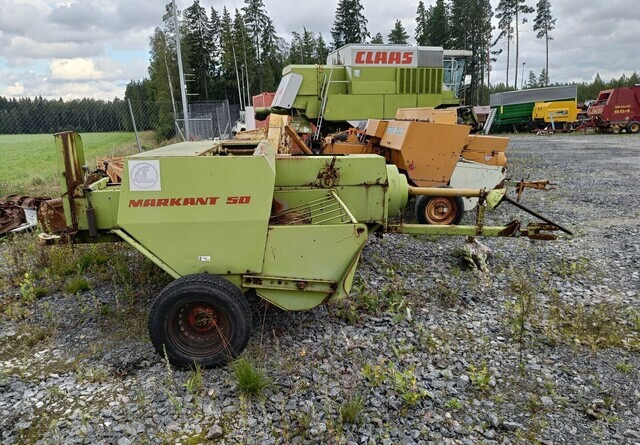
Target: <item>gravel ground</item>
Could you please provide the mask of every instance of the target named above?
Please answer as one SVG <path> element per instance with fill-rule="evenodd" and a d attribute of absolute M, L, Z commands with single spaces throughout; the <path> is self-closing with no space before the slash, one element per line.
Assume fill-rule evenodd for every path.
<path fill-rule="evenodd" d="M 5 444 L 42 443 L 172 443 L 266 444 L 279 443 L 392 444 L 631 444 L 640 443 L 640 205 L 640 136 L 575 135 L 546 137 L 514 136 L 508 150 L 511 177 L 547 178 L 559 182 L 558 191 L 526 193 L 525 203 L 572 229 L 576 235 L 549 242 L 514 239 L 482 239 L 490 250 L 487 273 L 468 268 L 462 258 L 464 239 L 386 235 L 384 239 L 370 238 L 350 301 L 301 313 L 287 313 L 254 303 L 255 329 L 246 354 L 264 371 L 269 384 L 259 395 L 243 395 L 231 367 L 201 370 L 202 385 L 197 384 L 198 373 L 171 369 L 155 354 L 146 334 L 146 315 L 155 293 L 166 281 L 136 254 L 117 253 L 118 262 L 106 261 L 93 251 L 76 249 L 73 256 L 91 251 L 95 265 L 81 266 L 70 276 L 85 275 L 91 288 L 68 296 L 70 278 L 50 278 L 54 270 L 43 270 L 30 237 L 1 244 L 2 262 L 0 337 L 0 439 Z M 490 218 L 505 223 L 520 213 L 504 204 Z M 42 295 L 32 303 L 17 300 L 32 281 Z M 30 278 L 21 277 L 31 267 Z"/>

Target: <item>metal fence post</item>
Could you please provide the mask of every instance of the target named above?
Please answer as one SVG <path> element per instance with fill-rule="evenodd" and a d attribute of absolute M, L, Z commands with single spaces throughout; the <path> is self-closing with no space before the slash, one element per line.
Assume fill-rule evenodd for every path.
<path fill-rule="evenodd" d="M 130 113 L 134 131 L 136 139 L 139 154 L 140 152 L 141 154 L 142 150 L 141 144 L 136 125 L 134 114 L 132 108 L 131 102 L 129 98 L 127 98 L 128 106 Z"/>

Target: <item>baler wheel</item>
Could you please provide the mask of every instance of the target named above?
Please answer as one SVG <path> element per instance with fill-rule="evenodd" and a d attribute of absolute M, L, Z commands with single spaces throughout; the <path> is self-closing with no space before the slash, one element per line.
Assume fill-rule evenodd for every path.
<path fill-rule="evenodd" d="M 619 134 L 621 131 L 621 127 L 619 125 L 615 124 L 611 127 L 611 132 L 614 134 Z"/>
<path fill-rule="evenodd" d="M 630 122 L 627 126 L 627 132 L 631 134 L 638 134 L 636 133 L 640 132 L 640 122 L 634 121 L 632 122 Z"/>
<path fill-rule="evenodd" d="M 464 203 L 461 197 L 445 197 L 419 196 L 416 201 L 415 208 L 416 216 L 420 224 L 447 225 L 456 225 L 461 221 L 464 210 Z"/>
<path fill-rule="evenodd" d="M 173 365 L 183 367 L 193 365 L 196 361 L 205 368 L 224 364 L 241 353 L 249 340 L 251 329 L 251 310 L 246 298 L 238 288 L 223 278 L 208 274 L 196 274 L 181 277 L 164 288 L 158 296 L 151 310 L 149 321 L 149 334 L 156 351 L 162 356 L 166 355 Z"/>

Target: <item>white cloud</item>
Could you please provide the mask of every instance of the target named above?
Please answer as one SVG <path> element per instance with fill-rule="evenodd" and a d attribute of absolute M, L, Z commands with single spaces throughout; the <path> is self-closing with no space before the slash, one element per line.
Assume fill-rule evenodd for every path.
<path fill-rule="evenodd" d="M 12 97 L 15 96 L 20 96 L 24 94 L 25 89 L 23 84 L 19 82 L 16 82 L 12 85 L 7 86 L 4 90 L 0 95 Z"/>
<path fill-rule="evenodd" d="M 139 79 L 146 75 L 149 39 L 155 25 L 160 27 L 167 0 L 0 0 L 0 71 L 0 90 L 7 94 L 42 95 L 48 97 L 93 97 L 110 98 L 124 95 L 124 85 L 131 79 Z M 597 71 L 605 79 L 640 69 L 640 52 L 637 48 L 637 29 L 640 22 L 640 8 L 629 8 L 629 0 L 608 0 L 606 8 L 581 0 L 552 0 L 552 9 L 558 20 L 551 47 L 550 68 L 552 81 L 580 81 L 593 79 Z M 321 32 L 328 43 L 332 42 L 330 33 L 338 0 L 307 2 L 302 3 L 298 0 L 263 0 L 280 36 L 290 39 L 292 31 L 301 31 L 303 27 L 316 33 Z M 417 0 L 361 0 L 368 20 L 368 29 L 372 35 L 379 32 L 386 38 L 396 19 L 401 20 L 413 42 Z M 521 29 L 520 66 L 525 62 L 525 81 L 531 68 L 538 75 L 544 64 L 545 54 L 543 41 L 534 37 L 531 18 Z M 208 11 L 213 5 L 220 13 L 225 4 L 233 16 L 235 8 L 244 7 L 244 0 L 199 0 Z M 493 68 L 492 82 L 503 82 L 505 77 L 505 57 L 503 53 Z M 179 9 L 187 8 L 194 0 L 177 0 Z M 514 65 L 512 61 L 510 76 L 513 84 Z M 436 0 L 424 0 L 428 8 Z M 127 61 L 122 58 L 121 51 L 127 51 Z M 499 0 L 490 0 L 495 8 Z M 537 0 L 527 0 L 534 7 Z"/>
<path fill-rule="evenodd" d="M 85 58 L 76 58 L 72 59 L 55 59 L 50 63 L 51 79 L 74 80 L 95 80 L 102 79 L 103 75 L 102 71 L 96 69 L 93 60 Z"/>

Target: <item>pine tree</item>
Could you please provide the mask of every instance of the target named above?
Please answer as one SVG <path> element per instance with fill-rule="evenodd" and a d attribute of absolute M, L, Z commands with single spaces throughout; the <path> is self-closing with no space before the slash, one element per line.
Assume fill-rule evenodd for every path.
<path fill-rule="evenodd" d="M 326 64 L 327 59 L 329 52 L 329 50 L 323 37 L 320 32 L 316 41 L 316 56 L 317 64 L 322 65 Z"/>
<path fill-rule="evenodd" d="M 427 39 L 431 45 L 438 46 L 445 48 L 449 47 L 450 38 L 449 25 L 449 17 L 446 5 L 444 0 L 436 0 L 435 5 L 430 6 L 427 15 L 427 23 L 426 27 Z"/>
<path fill-rule="evenodd" d="M 489 0 L 450 0 L 450 46 L 457 49 L 471 50 L 472 55 L 467 61 L 466 74 L 471 74 L 471 83 L 465 92 L 465 102 L 470 103 L 480 103 L 485 93 L 485 74 L 489 69 L 493 27 L 491 25 L 491 20 L 493 13 Z"/>
<path fill-rule="evenodd" d="M 514 14 L 513 7 L 513 0 L 501 0 L 496 8 L 496 17 L 499 21 L 497 26 L 500 31 L 494 43 L 495 46 L 501 39 L 506 38 L 507 53 L 506 56 L 506 79 L 505 83 L 507 91 L 509 88 L 509 79 L 510 57 L 510 48 L 514 30 L 513 27 Z"/>
<path fill-rule="evenodd" d="M 407 44 L 409 36 L 406 31 L 400 20 L 396 20 L 394 27 L 388 35 L 388 40 L 389 44 Z"/>
<path fill-rule="evenodd" d="M 193 84 L 189 84 L 189 93 L 197 93 L 201 99 L 209 99 L 209 88 L 211 80 L 212 70 L 213 65 L 212 54 L 214 50 L 213 46 L 213 33 L 210 22 L 205 9 L 200 5 L 199 0 L 194 0 L 194 3 L 184 11 L 184 16 L 186 24 L 185 33 L 186 31 L 185 40 L 187 47 L 186 57 L 192 70 L 193 76 Z"/>
<path fill-rule="evenodd" d="M 418 46 L 429 46 L 430 44 L 427 31 L 428 16 L 428 12 L 422 0 L 420 0 L 417 7 L 416 16 L 416 25 L 415 38 Z"/>
<path fill-rule="evenodd" d="M 533 70 L 530 70 L 529 73 L 527 85 L 526 84 L 527 88 L 537 88 L 538 86 L 538 79 L 535 74 Z"/>
<path fill-rule="evenodd" d="M 544 67 L 541 71 L 538 81 L 538 85 L 543 86 L 544 86 L 548 85 L 549 81 L 547 73 L 545 68 Z"/>
<path fill-rule="evenodd" d="M 350 43 L 365 43 L 370 34 L 367 30 L 367 20 L 364 16 L 364 9 L 359 0 L 340 0 L 335 14 L 336 17 L 332 29 L 331 34 L 334 41 L 333 45 L 335 49 Z"/>
<path fill-rule="evenodd" d="M 236 27 L 242 26 L 248 35 L 252 49 L 251 52 L 255 53 L 256 62 L 259 72 L 262 72 L 263 56 L 264 49 L 262 47 L 263 39 L 263 34 L 268 30 L 273 29 L 272 22 L 267 13 L 263 0 L 244 0 L 245 5 L 242 9 L 242 14 L 236 13 L 236 17 L 240 16 L 244 22 L 241 26 L 239 23 Z M 262 84 L 262 76 L 258 75 L 257 83 L 259 91 L 263 91 Z"/>
<path fill-rule="evenodd" d="M 539 39 L 544 38 L 546 47 L 546 68 L 547 79 L 549 76 L 549 41 L 553 40 L 549 32 L 555 29 L 556 18 L 553 17 L 551 13 L 551 6 L 549 0 L 539 0 L 536 6 L 536 16 L 534 22 L 533 30 L 538 32 L 536 36 Z"/>
<path fill-rule="evenodd" d="M 370 43 L 373 44 L 384 44 L 384 39 L 381 33 L 378 32 L 371 40 Z"/>
<path fill-rule="evenodd" d="M 516 46 L 515 69 L 515 81 L 514 85 L 517 90 L 517 85 L 519 62 L 519 26 L 520 18 L 522 18 L 522 22 L 523 24 L 527 23 L 527 19 L 525 15 L 529 14 L 534 12 L 534 8 L 525 4 L 526 0 L 513 0 L 515 4 L 514 9 L 515 34 L 516 40 Z"/>
<path fill-rule="evenodd" d="M 253 92 L 262 91 L 261 69 L 258 65 L 256 53 L 257 49 L 253 44 L 251 37 L 245 25 L 245 20 L 240 10 L 236 9 L 233 21 L 233 37 L 235 44 L 236 55 L 241 78 L 240 82 L 244 100 L 247 104 Z"/>
<path fill-rule="evenodd" d="M 233 23 L 229 12 L 226 7 L 223 7 L 222 17 L 220 24 L 220 44 L 221 52 L 220 65 L 221 77 L 220 82 L 224 97 L 232 103 L 239 103 L 240 99 L 238 95 L 238 82 L 236 74 L 236 64 L 239 55 L 237 45 L 234 40 Z"/>

